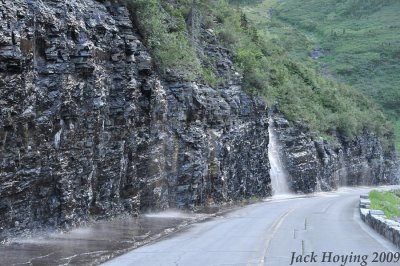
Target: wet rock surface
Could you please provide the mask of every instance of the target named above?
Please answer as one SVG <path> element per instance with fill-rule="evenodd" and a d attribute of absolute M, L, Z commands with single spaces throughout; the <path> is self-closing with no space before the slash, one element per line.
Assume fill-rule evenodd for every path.
<path fill-rule="evenodd" d="M 218 70 L 229 81 L 219 89 L 180 79 L 174 76 L 160 77 L 153 70 L 152 58 L 142 43 L 125 7 L 115 1 L 78 0 L 65 2 L 56 0 L 36 1 L 25 0 L 3 1 L 0 6 L 0 239 L 35 228 L 70 228 L 92 219 L 103 218 L 125 213 L 136 214 L 144 210 L 174 207 L 195 209 L 199 206 L 218 204 L 256 196 L 263 197 L 271 194 L 268 155 L 268 120 L 266 106 L 260 99 L 248 96 L 240 89 L 240 76 L 233 70 L 229 52 L 215 44 L 211 35 L 204 49 L 221 63 Z"/>
<path fill-rule="evenodd" d="M 396 169 L 396 156 L 394 147 L 389 147 L 389 151 L 384 151 L 376 134 L 369 132 L 365 132 L 351 141 L 339 134 L 337 135 L 336 144 L 331 144 L 315 135 L 304 125 L 297 123 L 291 123 L 277 110 L 272 114 L 274 126 L 278 134 L 279 140 L 282 146 L 281 153 L 289 174 L 289 178 L 290 186 L 293 191 L 309 193 L 318 190 L 331 190 L 341 186 L 373 185 L 380 184 L 395 184 L 399 179 Z"/>

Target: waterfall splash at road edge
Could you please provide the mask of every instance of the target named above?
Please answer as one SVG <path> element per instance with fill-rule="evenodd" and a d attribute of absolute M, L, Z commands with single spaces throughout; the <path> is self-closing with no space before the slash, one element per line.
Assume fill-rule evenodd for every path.
<path fill-rule="evenodd" d="M 273 191 L 273 196 L 281 195 L 285 195 L 292 194 L 289 188 L 288 183 L 288 174 L 282 162 L 280 152 L 280 147 L 278 139 L 274 128 L 272 119 L 270 117 L 268 132 L 269 130 L 269 134 L 268 155 L 269 159 L 271 168 L 270 169 L 270 173 L 271 183 Z"/>

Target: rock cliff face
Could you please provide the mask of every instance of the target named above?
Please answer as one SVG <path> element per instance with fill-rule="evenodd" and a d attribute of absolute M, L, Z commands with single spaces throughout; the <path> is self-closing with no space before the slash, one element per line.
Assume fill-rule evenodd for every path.
<path fill-rule="evenodd" d="M 278 133 L 279 139 L 282 146 L 282 157 L 290 176 L 290 186 L 293 191 L 309 193 L 318 190 L 330 190 L 335 189 L 339 186 L 371 185 L 378 184 L 392 184 L 398 182 L 398 177 L 395 170 L 396 153 L 391 145 L 385 153 L 378 138 L 373 132 L 365 132 L 353 140 L 349 140 L 339 134 L 336 137 L 337 144 L 331 144 L 314 135 L 308 128 L 298 123 L 291 123 L 278 111 L 274 109 L 273 118 L 273 126 Z"/>
<path fill-rule="evenodd" d="M 71 1 L 49 0 L 0 0 L 0 235 L 0 239 L 15 231 L 39 227 L 76 226 L 92 217 L 99 218 L 125 213 L 136 214 L 143 210 L 172 207 L 190 208 L 244 199 L 254 196 L 264 197 L 271 194 L 268 154 L 268 110 L 261 99 L 249 96 L 241 90 L 241 76 L 235 72 L 229 51 L 219 46 L 212 31 L 201 29 L 204 53 L 215 63 L 219 76 L 224 77 L 227 85 L 214 89 L 199 82 L 183 80 L 173 73 L 161 77 L 153 69 L 152 58 L 143 44 L 126 8 L 116 1 L 75 0 Z M 384 154 L 374 134 L 366 133 L 352 142 L 340 141 L 336 148 L 318 140 L 301 125 L 288 123 L 280 114 L 273 114 L 275 127 L 279 134 L 291 179 L 291 186 L 296 191 L 313 192 L 319 184 L 325 190 L 332 189 L 342 184 L 369 184 L 384 181 L 389 178 L 386 167 L 392 158 Z"/>
<path fill-rule="evenodd" d="M 19 0 L 1 0 L 0 5 L 0 215 L 1 239 L 10 231 L 47 226 L 74 226 L 92 217 L 105 217 L 125 212 L 136 213 L 144 209 L 173 207 L 192 208 L 196 206 L 238 200 L 252 196 L 265 197 L 271 193 L 267 152 L 268 142 L 268 120 L 266 105 L 259 99 L 248 96 L 240 88 L 240 77 L 234 71 L 227 50 L 210 43 L 204 49 L 217 60 L 223 61 L 219 70 L 231 78 L 225 87 L 216 89 L 172 76 L 161 78 L 152 70 L 152 59 L 140 39 L 125 7 L 113 1 L 76 0 L 72 1 L 46 0 L 41 1 Z"/>

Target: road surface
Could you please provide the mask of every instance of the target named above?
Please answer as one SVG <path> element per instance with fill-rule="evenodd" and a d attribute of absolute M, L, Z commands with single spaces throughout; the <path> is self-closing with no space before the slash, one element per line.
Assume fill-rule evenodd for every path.
<path fill-rule="evenodd" d="M 345 188 L 337 192 L 325 193 L 320 193 L 310 197 L 284 198 L 272 200 L 250 205 L 212 220 L 194 225 L 183 232 L 178 233 L 163 240 L 134 250 L 103 264 L 104 266 L 129 265 L 135 266 L 158 265 L 186 265 L 190 266 L 201 265 L 269 265 L 274 266 L 297 265 L 374 265 L 378 266 L 389 265 L 400 265 L 400 262 L 393 263 L 372 262 L 374 258 L 374 252 L 396 252 L 400 251 L 388 241 L 376 233 L 360 220 L 357 207 L 360 194 L 368 192 L 370 188 Z"/>

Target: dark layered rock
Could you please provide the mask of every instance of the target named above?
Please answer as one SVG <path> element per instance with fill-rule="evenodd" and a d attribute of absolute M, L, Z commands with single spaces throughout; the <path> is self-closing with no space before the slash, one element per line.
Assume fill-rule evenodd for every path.
<path fill-rule="evenodd" d="M 209 202 L 220 202 L 232 199 L 241 199 L 256 195 L 260 196 L 269 194 L 269 165 L 267 155 L 268 135 L 267 130 L 268 126 L 265 114 L 265 106 L 261 101 L 251 98 L 241 91 L 239 87 L 234 86 L 216 91 L 206 86 L 199 86 L 193 83 L 170 83 L 165 85 L 167 89 L 168 111 L 168 122 L 171 126 L 169 143 L 165 147 L 172 158 L 168 158 L 166 170 L 164 170 L 168 177 L 169 193 L 179 206 L 190 206 L 199 205 Z"/>
<path fill-rule="evenodd" d="M 293 191 L 309 193 L 318 190 L 331 190 L 341 186 L 371 185 L 382 184 L 391 184 L 398 183 L 398 174 L 396 170 L 396 154 L 393 146 L 390 146 L 384 151 L 378 136 L 372 132 L 367 131 L 351 140 L 339 134 L 337 135 L 335 144 L 329 143 L 316 135 L 305 126 L 299 123 L 293 122 L 289 122 L 282 113 L 276 109 L 272 114 L 273 126 L 278 133 L 278 137 L 282 146 L 282 155 L 289 174 L 290 185 Z"/>
<path fill-rule="evenodd" d="M 248 96 L 240 88 L 240 77 L 233 69 L 228 51 L 214 44 L 205 45 L 205 52 L 221 58 L 220 70 L 230 80 L 218 89 L 173 77 L 161 78 L 154 72 L 152 59 L 140 40 L 126 8 L 113 1 L 84 0 L 69 2 L 54 0 L 39 1 L 17 0 L 0 2 L 0 217 L 1 237 L 6 236 L 11 229 L 18 230 L 48 226 L 74 226 L 86 221 L 91 217 L 106 217 L 125 212 L 137 213 L 145 209 L 160 209 L 170 207 L 193 208 L 256 196 L 264 197 L 270 194 L 269 164 L 267 154 L 268 138 L 266 105 L 259 99 Z"/>
<path fill-rule="evenodd" d="M 268 154 L 268 123 L 267 108 L 261 99 L 249 96 L 241 90 L 241 76 L 236 72 L 231 59 L 231 52 L 220 46 L 212 30 L 200 29 L 201 37 L 196 50 L 208 58 L 208 63 L 224 81 L 216 89 L 205 85 L 200 81 L 188 81 L 172 71 L 161 77 L 153 69 L 153 60 L 141 40 L 126 8 L 116 1 L 99 1 L 89 0 L 67 1 L 54 0 L 38 1 L 22 0 L 0 1 L 0 239 L 14 231 L 43 227 L 74 226 L 93 218 L 107 217 L 123 213 L 136 214 L 143 210 L 173 207 L 196 209 L 197 207 L 239 200 L 255 196 L 264 197 L 271 194 Z M 274 126 L 278 133 L 288 170 L 291 175 L 291 186 L 296 191 L 312 192 L 319 186 L 326 191 L 341 185 L 370 184 L 391 181 L 388 168 L 393 162 L 393 153 L 384 154 L 376 136 L 367 132 L 350 142 L 338 137 L 339 146 L 335 147 L 319 139 L 302 125 L 288 122 L 282 115 L 273 114 Z"/>

